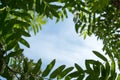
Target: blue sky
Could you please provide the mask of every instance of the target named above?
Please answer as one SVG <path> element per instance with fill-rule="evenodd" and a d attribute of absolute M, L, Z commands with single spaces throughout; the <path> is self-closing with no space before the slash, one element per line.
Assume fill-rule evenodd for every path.
<path fill-rule="evenodd" d="M 84 63 L 85 59 L 98 59 L 92 52 L 92 50 L 96 50 L 97 51 L 102 52 L 102 41 L 97 41 L 97 39 L 94 35 L 90 37 L 87 37 L 84 41 L 83 37 L 78 35 L 75 31 L 73 20 L 73 15 L 71 14 L 69 14 L 69 18 L 64 20 L 65 21 L 60 21 L 60 22 L 56 24 L 55 21 L 56 20 L 48 20 L 47 25 L 46 23 L 43 27 L 42 25 L 42 30 L 36 35 L 32 34 L 32 36 L 31 38 L 27 38 L 27 41 L 30 43 L 31 47 L 29 48 L 25 48 L 24 54 L 28 57 L 34 59 L 36 61 L 41 58 L 43 62 L 44 65 L 46 65 L 51 61 L 54 59 L 56 59 L 57 63 L 56 63 L 57 65 L 66 64 L 68 66 L 73 66 L 75 62 L 76 63 L 80 64 L 83 68 L 84 67 Z"/>

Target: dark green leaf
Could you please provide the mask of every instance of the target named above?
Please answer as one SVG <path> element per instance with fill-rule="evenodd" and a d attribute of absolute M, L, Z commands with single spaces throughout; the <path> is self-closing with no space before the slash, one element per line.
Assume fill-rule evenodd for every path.
<path fill-rule="evenodd" d="M 84 8 L 80 8 L 80 10 L 88 14 L 91 13 L 89 11 Z"/>
<path fill-rule="evenodd" d="M 90 60 L 86 60 L 85 63 L 87 73 L 92 73 L 92 69 L 90 65 L 91 63 L 90 64 L 91 61 Z"/>
<path fill-rule="evenodd" d="M 15 11 L 10 11 L 10 13 L 16 16 L 20 17 L 24 19 L 28 19 L 26 18 L 31 19 L 32 19 L 31 15 L 25 12 Z"/>
<path fill-rule="evenodd" d="M 77 33 L 78 33 L 80 25 L 76 23 L 75 25 L 75 29 Z"/>
<path fill-rule="evenodd" d="M 88 27 L 88 34 L 90 37 L 91 33 L 91 24 L 89 24 Z"/>
<path fill-rule="evenodd" d="M 6 58 L 9 57 L 20 56 L 22 54 L 23 50 L 24 49 L 20 49 L 20 50 L 14 52 L 10 52 L 6 57 Z"/>
<path fill-rule="evenodd" d="M 59 76 L 61 80 L 63 77 L 64 77 L 70 72 L 74 69 L 74 67 L 70 67 L 61 72 Z"/>
<path fill-rule="evenodd" d="M 101 69 L 101 78 L 102 80 L 106 80 L 106 71 L 104 66 L 102 66 Z"/>
<path fill-rule="evenodd" d="M 65 17 L 68 18 L 67 11 L 65 10 L 63 10 Z"/>
<path fill-rule="evenodd" d="M 24 68 L 23 66 L 24 72 L 25 73 L 27 73 L 29 67 L 28 66 L 28 62 L 27 61 L 29 60 L 25 59 L 24 60 L 24 66 L 23 64 Z"/>
<path fill-rule="evenodd" d="M 118 73 L 112 73 L 108 80 L 116 80 L 117 74 Z"/>
<path fill-rule="evenodd" d="M 109 63 L 107 63 L 105 64 L 106 70 L 106 75 L 109 76 L 110 72 L 110 67 Z"/>
<path fill-rule="evenodd" d="M 87 76 L 86 80 L 95 80 L 93 79 L 99 80 L 99 77 L 95 76 L 94 77 L 94 73 L 92 76 L 92 74 L 88 76 Z"/>
<path fill-rule="evenodd" d="M 81 28 L 80 32 L 81 34 L 84 30 L 86 26 L 86 24 L 83 24 L 83 26 L 81 26 Z"/>
<path fill-rule="evenodd" d="M 33 70 L 33 74 L 37 74 L 38 71 L 39 73 L 41 66 L 42 62 L 41 59 L 39 59 L 36 65 Z"/>
<path fill-rule="evenodd" d="M 8 68 L 5 68 L 4 70 L 4 74 L 3 72 L 2 77 L 6 78 L 8 80 L 12 80 L 12 77 L 9 72 Z"/>
<path fill-rule="evenodd" d="M 12 50 L 10 49 L 14 48 L 14 46 L 18 43 L 14 40 L 11 40 L 7 45 L 7 50 Z"/>
<path fill-rule="evenodd" d="M 106 62 L 108 62 L 106 58 L 100 53 L 96 51 L 93 51 L 94 54 L 98 57 Z"/>
<path fill-rule="evenodd" d="M 12 40 L 18 40 L 21 36 L 21 34 L 17 33 L 12 33 L 14 34 L 9 34 L 11 35 L 7 37 L 6 42 L 7 43 L 11 41 Z"/>
<path fill-rule="evenodd" d="M 43 71 L 42 76 L 44 77 L 48 75 L 54 66 L 56 61 L 54 60 L 48 65 L 47 65 L 46 69 Z"/>
<path fill-rule="evenodd" d="M 71 79 L 72 78 L 79 77 L 79 75 L 82 75 L 77 71 L 75 71 L 71 73 L 68 75 Z"/>
<path fill-rule="evenodd" d="M 78 72 L 83 73 L 84 73 L 84 71 L 79 65 L 75 63 L 75 66 L 78 71 Z"/>
<path fill-rule="evenodd" d="M 30 48 L 30 45 L 29 44 L 25 39 L 21 38 L 19 40 L 20 44 L 21 43 L 25 46 L 29 48 Z"/>
<path fill-rule="evenodd" d="M 79 80 L 83 80 L 85 75 L 83 74 L 82 74 L 76 79 Z"/>
<path fill-rule="evenodd" d="M 23 31 L 20 33 L 26 37 L 31 37 L 31 35 L 27 32 Z"/>
<path fill-rule="evenodd" d="M 62 65 L 59 67 L 50 74 L 50 78 L 54 78 L 58 76 L 62 71 L 65 67 L 65 65 Z"/>
<path fill-rule="evenodd" d="M 66 76 L 65 79 L 66 80 L 71 80 L 71 77 L 70 76 Z"/>
<path fill-rule="evenodd" d="M 111 74 L 114 75 L 115 74 L 116 66 L 114 61 L 112 61 L 111 64 Z"/>

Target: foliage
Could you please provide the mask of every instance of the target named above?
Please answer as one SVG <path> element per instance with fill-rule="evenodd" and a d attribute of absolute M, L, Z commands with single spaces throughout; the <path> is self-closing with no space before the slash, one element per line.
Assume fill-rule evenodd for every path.
<path fill-rule="evenodd" d="M 65 68 L 65 65 L 62 65 L 55 70 L 51 72 L 52 69 L 54 66 L 56 61 L 54 60 L 49 64 L 48 65 L 44 71 L 41 70 L 41 67 L 42 63 L 41 59 L 37 61 L 39 62 L 36 63 L 32 61 L 34 60 L 29 60 L 22 55 L 20 56 L 18 56 L 14 58 L 10 58 L 10 61 L 8 66 L 6 67 L 9 69 L 5 69 L 5 70 L 2 74 L 2 76 L 9 80 L 11 79 L 26 80 L 39 80 L 50 79 L 50 80 L 55 78 L 62 79 L 66 74 L 72 70 L 73 70 L 73 67 L 67 68 Z M 50 72 L 52 73 L 50 75 L 50 77 L 48 77 L 48 75 Z"/>
<path fill-rule="evenodd" d="M 44 79 L 50 80 L 55 79 L 59 80 L 63 79 L 68 80 L 74 79 L 81 80 L 85 79 L 88 80 L 113 80 L 117 79 L 118 80 L 120 79 L 120 75 L 117 71 L 117 67 L 119 68 L 118 70 L 120 70 L 120 59 L 119 55 L 120 49 L 120 33 L 119 35 L 120 29 L 119 30 L 120 20 L 120 11 L 119 0 L 65 0 L 14 0 L 0 0 L 0 75 L 5 78 L 9 80 L 46 80 Z M 56 22 L 60 21 L 58 20 L 63 20 L 68 17 L 67 12 L 68 11 L 74 13 L 74 17 L 73 21 L 75 22 L 75 28 L 76 32 L 82 34 L 85 39 L 88 34 L 89 36 L 93 34 L 103 41 L 104 46 L 103 49 L 108 57 L 108 58 L 96 51 L 92 52 L 98 57 L 104 61 L 90 60 L 86 60 L 85 63 L 86 68 L 82 69 L 79 64 L 75 64 L 74 67 L 70 67 L 68 68 L 64 65 L 59 66 L 56 70 L 52 70 L 54 66 L 56 61 L 54 60 L 49 64 L 48 65 L 45 70 L 42 70 L 41 65 L 42 67 L 42 63 L 41 59 L 37 62 L 33 62 L 33 60 L 30 60 L 26 58 L 23 54 L 24 49 L 21 48 L 21 44 L 29 48 L 30 47 L 29 43 L 22 37 L 30 37 L 30 30 L 33 30 L 36 35 L 42 27 L 41 26 L 46 23 L 45 19 L 49 18 L 51 19 L 56 18 Z"/>

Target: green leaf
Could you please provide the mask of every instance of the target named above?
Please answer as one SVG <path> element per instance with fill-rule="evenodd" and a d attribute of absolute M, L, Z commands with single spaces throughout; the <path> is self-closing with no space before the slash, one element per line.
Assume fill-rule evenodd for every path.
<path fill-rule="evenodd" d="M 27 60 L 28 62 L 27 58 L 25 59 L 24 60 L 24 66 L 23 64 L 24 68 L 23 66 L 24 72 L 25 73 L 27 73 L 29 66 L 28 68 L 28 64 Z"/>
<path fill-rule="evenodd" d="M 77 33 L 78 33 L 80 25 L 77 23 L 75 25 L 75 29 Z"/>
<path fill-rule="evenodd" d="M 78 34 L 79 28 L 80 27 L 79 24 L 75 24 L 75 30 Z"/>
<path fill-rule="evenodd" d="M 79 80 L 83 80 L 85 75 L 83 74 L 82 74 L 76 79 Z"/>
<path fill-rule="evenodd" d="M 62 65 L 59 67 L 51 73 L 50 78 L 54 78 L 58 76 L 62 71 L 65 67 L 65 65 Z"/>
<path fill-rule="evenodd" d="M 80 7 L 80 10 L 88 14 L 91 13 L 89 11 L 84 8 Z"/>
<path fill-rule="evenodd" d="M 79 77 L 80 73 L 77 71 L 75 71 L 71 73 L 68 75 L 71 79 L 72 78 Z"/>
<path fill-rule="evenodd" d="M 31 36 L 28 32 L 22 31 L 21 30 L 21 34 L 25 36 L 26 37 L 31 37 Z"/>
<path fill-rule="evenodd" d="M 92 73 L 92 69 L 90 65 L 91 60 L 85 60 L 86 72 L 88 73 Z"/>
<path fill-rule="evenodd" d="M 102 66 L 101 69 L 101 78 L 104 80 L 106 80 L 106 70 L 104 66 Z"/>
<path fill-rule="evenodd" d="M 7 45 L 7 50 L 12 50 L 10 49 L 14 48 L 14 46 L 18 43 L 14 40 L 11 40 Z"/>
<path fill-rule="evenodd" d="M 93 75 L 95 74 L 92 74 L 88 76 L 87 77 L 85 80 L 95 80 L 93 79 L 99 80 L 99 77 L 95 76 Z"/>
<path fill-rule="evenodd" d="M 10 11 L 11 14 L 16 16 L 19 17 L 20 17 L 26 20 L 27 18 L 27 20 L 30 19 L 28 20 L 32 19 L 31 15 L 25 12 L 15 11 Z"/>
<path fill-rule="evenodd" d="M 65 10 L 63 10 L 65 17 L 68 18 L 67 11 Z"/>
<path fill-rule="evenodd" d="M 16 51 L 20 49 L 20 46 L 17 42 L 15 46 L 14 47 L 15 52 Z"/>
<path fill-rule="evenodd" d="M 21 49 L 14 52 L 10 52 L 6 57 L 5 55 L 6 58 L 11 57 L 18 56 L 22 54 L 23 50 L 24 49 Z"/>
<path fill-rule="evenodd" d="M 20 44 L 21 43 L 25 46 L 29 48 L 30 48 L 30 45 L 29 44 L 25 39 L 21 38 L 19 40 Z"/>
<path fill-rule="evenodd" d="M 8 68 L 5 68 L 4 70 L 4 74 L 3 72 L 2 77 L 6 78 L 8 80 L 12 80 L 12 77 L 9 72 Z"/>
<path fill-rule="evenodd" d="M 50 11 L 54 17 L 59 18 L 58 12 L 55 11 L 55 10 L 50 7 L 49 8 Z"/>
<path fill-rule="evenodd" d="M 74 67 L 70 67 L 66 69 L 62 72 L 61 72 L 59 76 L 61 80 L 63 77 L 64 77 L 70 72 L 74 69 Z"/>
<path fill-rule="evenodd" d="M 14 40 L 18 41 L 16 40 L 19 39 L 21 36 L 21 34 L 17 33 L 12 33 L 11 35 L 10 33 L 6 40 L 6 43 L 8 43 L 12 40 L 13 41 Z"/>
<path fill-rule="evenodd" d="M 81 28 L 82 23 L 79 19 L 78 21 L 75 25 L 75 30 L 78 34 L 79 31 L 80 26 Z"/>
<path fill-rule="evenodd" d="M 112 61 L 113 62 L 114 62 L 114 58 L 112 53 L 110 52 L 109 51 L 109 49 L 105 49 L 108 51 L 107 53 L 107 54 Z"/>
<path fill-rule="evenodd" d="M 41 59 L 39 59 L 36 65 L 33 70 L 33 74 L 37 74 L 40 70 L 42 62 Z"/>
<path fill-rule="evenodd" d="M 98 57 L 106 62 L 108 62 L 108 60 L 100 53 L 96 51 L 93 51 L 94 54 Z"/>
<path fill-rule="evenodd" d="M 90 37 L 91 33 L 91 24 L 89 24 L 88 27 L 88 34 Z"/>
<path fill-rule="evenodd" d="M 84 30 L 86 26 L 86 24 L 83 24 L 83 26 L 81 26 L 81 28 L 80 32 L 81 34 Z"/>
<path fill-rule="evenodd" d="M 112 75 L 115 74 L 116 66 L 114 61 L 112 61 L 111 64 L 111 73 Z"/>
<path fill-rule="evenodd" d="M 46 69 L 43 71 L 42 76 L 45 77 L 48 75 L 54 66 L 56 61 L 55 62 L 55 58 L 49 65 L 47 65 Z"/>
<path fill-rule="evenodd" d="M 78 71 L 78 72 L 83 73 L 84 73 L 84 71 L 79 65 L 75 63 L 75 66 Z"/>
<path fill-rule="evenodd" d="M 111 75 L 108 80 L 116 80 L 117 74 L 118 73 L 115 73 L 111 74 Z"/>
<path fill-rule="evenodd" d="M 85 61 L 86 71 L 85 72 L 87 73 L 96 77 L 98 77 L 100 74 L 101 68 L 100 70 L 101 66 L 103 66 L 99 61 L 91 60 L 87 60 Z M 93 74 L 94 74 L 95 75 L 93 75 Z"/>
<path fill-rule="evenodd" d="M 65 79 L 66 80 L 71 80 L 71 77 L 70 76 L 66 76 Z"/>
<path fill-rule="evenodd" d="M 110 66 L 108 62 L 105 64 L 106 70 L 106 77 L 109 76 L 110 72 Z"/>
<path fill-rule="evenodd" d="M 87 21 L 87 19 L 85 15 L 82 16 L 82 21 L 86 23 Z"/>

